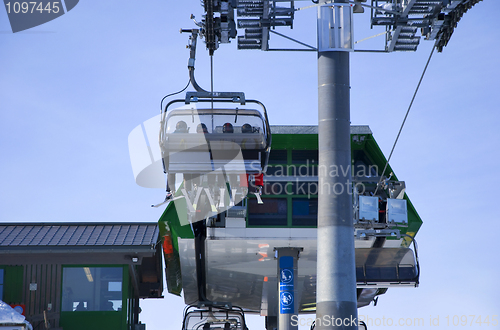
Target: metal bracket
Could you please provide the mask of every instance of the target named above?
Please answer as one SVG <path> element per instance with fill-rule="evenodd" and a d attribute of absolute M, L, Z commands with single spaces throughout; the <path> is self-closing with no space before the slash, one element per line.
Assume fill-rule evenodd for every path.
<path fill-rule="evenodd" d="M 374 230 L 361 230 L 357 231 L 356 236 L 356 238 L 360 239 L 367 238 L 371 236 L 376 237 L 395 237 L 399 240 L 401 238 L 401 234 L 399 230 L 395 229 L 376 229 Z"/>
<path fill-rule="evenodd" d="M 242 92 L 212 92 L 214 93 L 208 92 L 186 92 L 185 104 L 190 104 L 191 102 L 210 101 L 213 99 L 224 99 L 229 100 L 229 102 L 239 103 L 244 106 L 246 102 L 245 98 L 245 94 Z"/>

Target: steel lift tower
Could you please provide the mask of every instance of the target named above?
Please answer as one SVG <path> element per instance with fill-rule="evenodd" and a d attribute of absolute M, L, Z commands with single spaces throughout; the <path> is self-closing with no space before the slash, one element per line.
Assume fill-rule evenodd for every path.
<path fill-rule="evenodd" d="M 318 227 L 317 241 L 318 247 L 317 258 L 316 329 L 331 329 L 336 328 L 357 329 L 357 306 L 355 262 L 351 186 L 350 116 L 349 52 L 352 48 L 352 10 L 350 5 L 343 0 L 337 0 L 332 4 L 327 0 L 320 0 L 318 23 L 318 118 L 319 146 Z M 332 165 L 341 169 L 339 177 L 329 175 Z"/>
<path fill-rule="evenodd" d="M 371 26 L 385 26 L 385 47 L 376 52 L 415 51 L 420 41 L 418 29 L 426 40 L 436 40 L 435 46 L 440 52 L 446 45 L 462 15 L 480 0 L 372 0 L 368 5 L 366 0 L 313 0 L 313 5 L 302 8 L 295 8 L 295 1 L 277 0 L 202 0 L 206 14 L 199 24 L 211 56 L 221 43 L 229 43 L 237 34 L 237 28 L 244 29 L 243 35 L 238 36 L 238 49 L 287 50 L 316 51 L 318 55 L 318 73 L 319 193 L 317 247 L 316 329 L 358 329 L 357 308 L 352 187 L 351 171 L 349 58 L 354 49 L 352 13 L 361 12 L 368 7 L 371 11 Z M 314 47 L 285 36 L 275 31 L 276 27 L 292 26 L 296 11 L 317 6 L 318 14 L 318 46 Z M 277 255 L 286 258 L 282 263 L 278 261 L 278 275 L 286 282 L 291 278 L 284 276 L 285 271 L 292 275 L 300 256 L 300 247 L 292 247 L 292 251 L 277 249 Z M 302 46 L 298 49 L 269 49 L 270 32 L 294 41 Z M 297 308 L 284 308 L 281 301 L 277 327 L 281 330 L 298 329 L 289 322 L 290 316 L 299 314 Z M 280 292 L 285 291 L 287 300 L 293 299 L 293 283 L 291 289 L 280 282 Z M 340 175 L 329 176 L 331 166 L 341 169 Z"/>

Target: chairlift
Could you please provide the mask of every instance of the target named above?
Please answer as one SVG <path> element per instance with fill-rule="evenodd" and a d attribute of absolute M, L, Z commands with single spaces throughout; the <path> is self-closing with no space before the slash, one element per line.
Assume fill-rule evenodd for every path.
<path fill-rule="evenodd" d="M 228 174 L 259 174 L 265 171 L 267 165 L 271 143 L 271 134 L 266 109 L 261 102 L 254 100 L 245 100 L 244 93 L 218 93 L 188 92 L 184 100 L 173 100 L 167 104 L 162 116 L 160 134 L 160 144 L 165 172 L 171 173 L 196 174 L 202 175 L 221 168 Z M 257 104 L 262 110 L 247 108 L 246 104 Z M 170 109 L 174 104 L 184 102 L 184 107 Z M 230 107 L 218 106 L 225 103 L 231 103 Z M 205 107 L 201 107 L 199 103 L 211 103 Z M 218 107 L 213 107 L 213 103 L 217 103 Z"/>
<path fill-rule="evenodd" d="M 202 308 L 195 308 L 193 305 L 185 309 L 183 321 L 182 330 L 249 330 L 246 326 L 244 313 L 243 310 L 235 307 L 231 308 L 227 308 L 219 307 L 221 308 L 211 307 L 206 309 Z"/>
<path fill-rule="evenodd" d="M 167 180 L 167 195 L 164 202 L 153 206 L 157 207 L 174 199 L 175 181 L 175 174 L 183 174 L 184 186 L 190 198 L 198 199 L 202 197 L 200 193 L 206 194 L 208 189 L 210 196 L 205 197 L 210 201 L 226 199 L 224 192 L 219 192 L 229 186 L 229 194 L 236 205 L 250 192 L 249 181 L 256 183 L 251 192 L 261 193 L 263 182 L 263 177 L 268 161 L 271 145 L 271 135 L 266 108 L 262 103 L 256 100 L 247 100 L 242 92 L 209 92 L 201 88 L 197 83 L 194 76 L 194 67 L 198 29 L 180 30 L 191 33 L 190 42 L 190 57 L 188 64 L 190 82 L 197 92 L 187 92 L 185 99 L 172 100 L 162 110 L 160 133 L 159 140 L 164 172 L 168 173 Z M 196 209 L 197 217 L 204 217 L 210 212 Z M 211 211 L 215 212 L 216 205 L 211 202 Z M 182 107 L 174 107 L 180 103 L 184 103 Z M 249 103 L 258 107 L 248 107 Z M 223 208 L 224 203 L 218 203 Z"/>

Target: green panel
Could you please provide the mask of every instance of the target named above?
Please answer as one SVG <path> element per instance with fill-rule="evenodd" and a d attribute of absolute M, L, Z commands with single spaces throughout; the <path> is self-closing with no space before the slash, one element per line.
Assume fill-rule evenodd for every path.
<path fill-rule="evenodd" d="M 180 267 L 180 260 L 178 250 L 178 236 L 173 234 L 171 230 L 167 221 L 163 221 L 160 219 L 158 223 L 159 224 L 160 236 L 162 239 L 162 247 L 164 243 L 164 238 L 167 234 L 171 240 L 173 249 L 172 253 L 166 253 L 164 250 L 163 252 L 165 264 L 165 272 L 167 288 L 167 291 L 172 294 L 180 296 L 182 289 L 182 279 Z"/>
<path fill-rule="evenodd" d="M 165 266 L 167 289 L 170 294 L 180 295 L 182 288 L 182 284 L 180 272 L 180 264 L 178 250 L 178 238 L 194 238 L 194 235 L 187 219 L 187 207 L 185 199 L 178 199 L 173 203 L 169 203 L 158 222 L 160 233 L 160 237 L 163 238 L 166 234 L 170 234 L 173 248 L 174 249 L 173 254 L 168 256 L 164 253 Z M 179 192 L 175 195 L 179 197 Z"/>
<path fill-rule="evenodd" d="M 121 324 L 124 326 L 121 328 L 125 330 L 128 329 L 127 317 L 127 313 L 128 307 L 131 303 L 131 298 L 129 297 L 133 296 L 133 289 L 131 288 L 129 270 L 127 265 L 123 266 L 122 290 L 122 301 L 121 320 Z"/>
<path fill-rule="evenodd" d="M 376 142 L 372 136 L 369 136 L 366 142 L 364 151 L 373 161 L 373 163 L 379 167 L 379 175 L 381 174 L 380 172 L 383 170 L 387 160 Z M 393 175 L 392 179 L 397 180 L 397 178 L 394 173 L 390 165 L 388 165 L 384 173 L 387 177 L 392 171 Z"/>
<path fill-rule="evenodd" d="M 288 196 L 287 199 L 287 225 L 288 227 L 292 227 L 292 215 L 293 211 L 292 198 Z"/>
<path fill-rule="evenodd" d="M 160 222 L 166 222 L 169 228 L 173 235 L 172 240 L 175 248 L 177 248 L 177 237 L 186 238 L 194 238 L 194 235 L 187 219 L 187 207 L 186 202 L 184 198 L 175 201 L 174 203 L 170 202 L 162 215 L 159 220 L 160 233 L 162 237 L 165 233 L 166 226 Z M 180 195 L 178 193 L 176 196 Z"/>
<path fill-rule="evenodd" d="M 4 276 L 4 291 L 3 296 L 4 294 L 3 301 L 9 304 L 17 303 L 21 303 L 22 301 L 23 274 L 23 266 L 7 266 L 3 267 L 5 271 Z"/>
<path fill-rule="evenodd" d="M 126 309 L 121 311 L 99 311 L 67 312 L 61 312 L 60 317 L 60 327 L 66 330 L 90 330 L 88 329 L 97 330 L 127 330 L 127 325 L 123 321 L 126 316 Z"/>
<path fill-rule="evenodd" d="M 165 266 L 165 270 L 167 289 L 169 293 L 175 295 L 180 296 L 182 291 L 182 279 L 180 261 L 179 255 L 177 250 L 174 250 L 172 255 L 164 254 Z"/>
<path fill-rule="evenodd" d="M 420 228 L 423 223 L 422 219 L 420 217 L 416 211 L 407 194 L 405 194 L 404 198 L 407 202 L 408 222 L 408 228 L 404 229 L 405 228 L 401 228 L 401 232 L 410 235 L 414 237 Z"/>
<path fill-rule="evenodd" d="M 273 136 L 272 149 L 270 150 L 277 149 L 290 149 L 291 146 L 293 150 L 294 149 L 318 149 L 318 136 L 315 134 L 277 134 Z"/>

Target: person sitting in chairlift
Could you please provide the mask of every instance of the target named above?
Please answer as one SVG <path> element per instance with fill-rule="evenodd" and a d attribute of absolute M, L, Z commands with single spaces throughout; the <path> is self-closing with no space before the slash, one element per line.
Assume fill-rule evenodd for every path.
<path fill-rule="evenodd" d="M 234 129 L 231 123 L 225 123 L 223 126 L 223 133 L 233 133 L 234 131 Z"/>
<path fill-rule="evenodd" d="M 253 133 L 253 127 L 249 124 L 247 123 L 243 125 L 241 129 L 242 129 L 242 133 Z"/>
<path fill-rule="evenodd" d="M 208 132 L 207 126 L 203 123 L 199 123 L 201 124 L 198 124 L 197 129 L 196 128 L 197 133 L 202 133 L 207 134 Z"/>
<path fill-rule="evenodd" d="M 182 121 L 177 122 L 175 131 L 173 132 L 176 133 L 188 133 L 189 131 L 188 127 L 187 126 L 186 122 Z"/>

